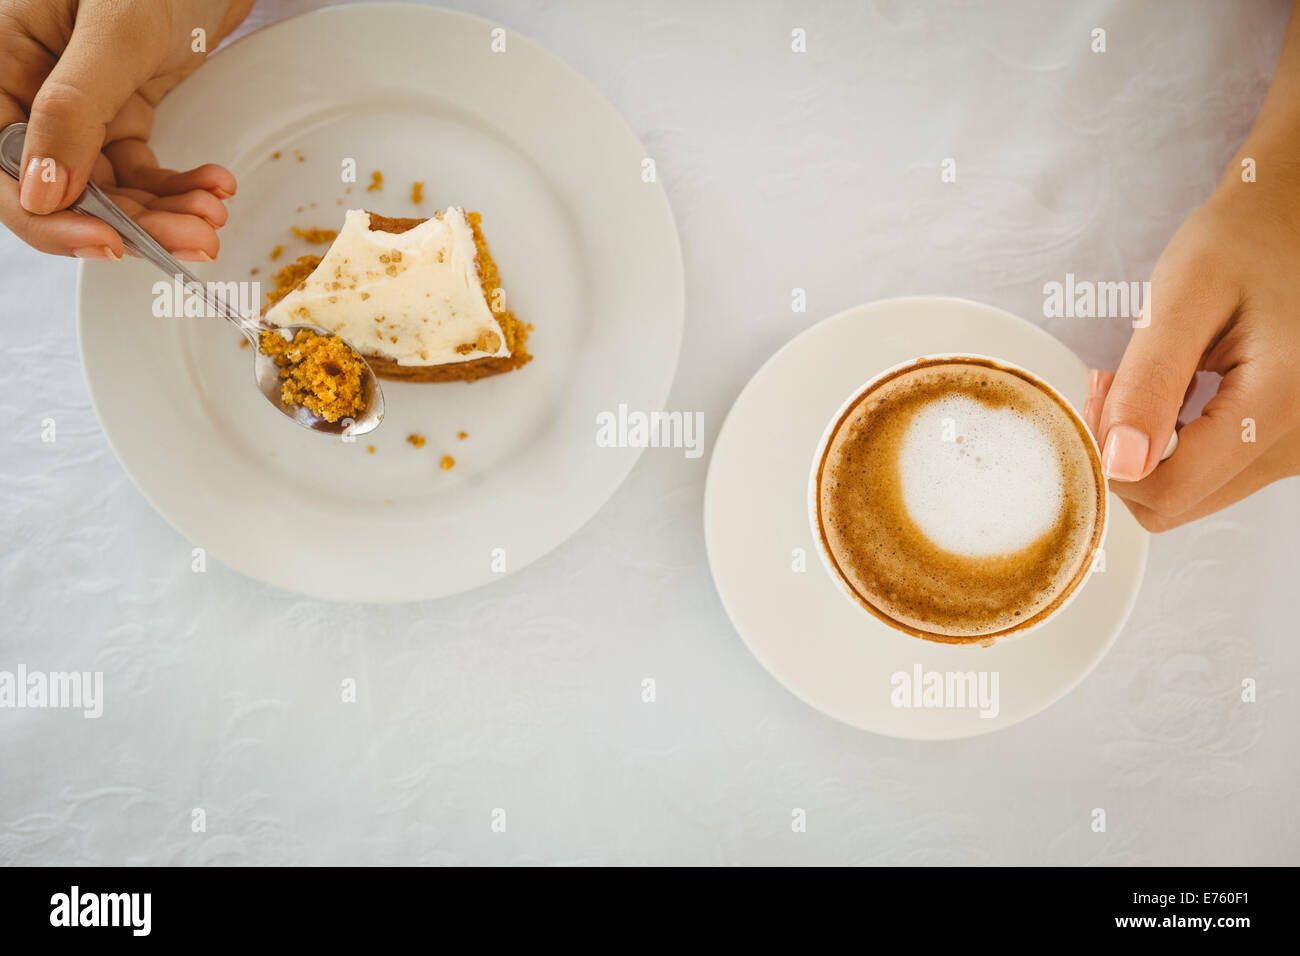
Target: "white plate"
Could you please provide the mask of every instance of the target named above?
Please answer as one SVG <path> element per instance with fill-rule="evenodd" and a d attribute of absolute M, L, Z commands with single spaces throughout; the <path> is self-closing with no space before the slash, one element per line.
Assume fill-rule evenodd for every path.
<path fill-rule="evenodd" d="M 521 370 L 469 384 L 383 383 L 388 415 L 378 431 L 352 445 L 305 431 L 273 411 L 253 386 L 251 355 L 221 320 L 151 318 L 152 284 L 163 276 L 140 261 L 86 264 L 79 289 L 79 337 L 91 396 L 115 452 L 148 500 L 193 543 L 249 576 L 319 597 L 385 602 L 437 598 L 480 585 L 527 565 L 568 538 L 614 493 L 640 452 L 596 446 L 596 416 L 624 404 L 647 411 L 662 409 L 677 364 L 684 312 L 681 256 L 673 218 L 661 186 L 642 181 L 643 147 L 612 107 L 580 75 L 528 40 L 507 31 L 505 52 L 492 53 L 494 24 L 469 16 L 402 4 L 329 8 L 253 33 L 218 54 L 163 102 L 154 145 L 165 164 L 179 169 L 211 160 L 228 166 L 240 181 L 218 261 L 198 271 L 204 279 L 269 278 L 271 248 L 285 246 L 279 266 L 315 248 L 291 237 L 290 226 L 338 227 L 349 205 L 397 216 L 425 215 L 453 203 L 479 212 L 512 309 L 535 327 L 529 345 L 535 361 Z M 343 160 L 356 160 L 359 183 L 342 183 Z M 409 197 L 414 180 L 424 181 L 424 201 L 418 208 Z M 384 189 L 367 193 L 371 170 L 383 171 Z M 428 438 L 421 451 L 404 442 L 413 431 Z M 439 470 L 444 453 L 457 461 L 451 472 Z"/>
<path fill-rule="evenodd" d="M 1038 328 L 1000 309 L 956 298 L 918 297 L 887 300 L 845 311 L 806 330 L 776 353 L 754 376 L 733 405 L 715 445 L 705 492 L 705 527 L 709 562 L 721 599 L 735 627 L 762 665 L 795 695 L 829 716 L 873 732 L 902 738 L 935 739 L 968 737 L 1007 726 L 1040 712 L 1079 683 L 1108 651 L 1132 608 L 1145 567 L 1149 536 L 1112 495 L 1104 572 L 1094 573 L 1072 604 L 1039 630 L 988 647 L 936 644 L 898 633 L 847 601 L 819 562 L 807 515 L 807 484 L 812 456 L 830 418 L 850 394 L 881 370 L 924 354 L 965 352 L 995 356 L 1033 371 L 1080 408 L 1085 397 L 1087 368 L 1065 346 Z M 920 673 L 997 674 L 997 714 L 984 718 L 978 708 L 895 707 L 893 675 L 913 675 Z"/>

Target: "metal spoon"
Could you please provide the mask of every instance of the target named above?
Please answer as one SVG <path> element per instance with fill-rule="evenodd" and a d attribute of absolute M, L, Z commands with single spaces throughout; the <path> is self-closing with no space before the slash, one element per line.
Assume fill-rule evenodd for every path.
<path fill-rule="evenodd" d="M 363 384 L 365 408 L 359 419 L 344 418 L 332 423 L 301 406 L 285 403 L 281 397 L 282 381 L 275 361 L 260 350 L 260 332 L 277 331 L 290 341 L 301 329 L 336 338 L 333 333 L 313 325 L 271 326 L 255 315 L 245 317 L 224 301 L 217 288 L 202 283 L 173 257 L 93 183 L 88 183 L 84 192 L 70 207 L 73 211 L 99 219 L 114 228 L 121 236 L 126 247 L 159 267 L 170 276 L 178 277 L 186 290 L 203 298 L 211 311 L 234 324 L 253 347 L 255 377 L 260 391 L 276 408 L 299 424 L 316 431 L 342 435 L 348 439 L 370 432 L 380 424 L 384 413 L 384 400 L 376 376 L 360 354 L 352 350 L 366 368 Z M 0 168 L 19 180 L 27 124 L 19 121 L 0 130 Z"/>

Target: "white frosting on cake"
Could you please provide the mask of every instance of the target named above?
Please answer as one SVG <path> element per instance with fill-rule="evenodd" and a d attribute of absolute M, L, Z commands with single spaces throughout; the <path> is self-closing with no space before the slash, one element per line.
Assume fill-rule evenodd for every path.
<path fill-rule="evenodd" d="M 430 366 L 511 354 L 480 283 L 473 232 L 463 209 L 454 206 L 403 233 L 372 232 L 366 210 L 348 210 L 342 228 L 322 260 L 303 285 L 276 303 L 266 314 L 267 321 L 277 326 L 308 322 L 338 334 L 363 353 L 380 355 L 408 366 Z"/>
<path fill-rule="evenodd" d="M 1006 408 L 991 408 L 964 395 L 943 397 L 917 411 L 902 441 L 899 460 L 901 489 L 907 511 L 922 531 L 940 548 L 960 555 L 981 556 L 1013 552 L 1026 547 L 1051 528 L 1063 509 L 1063 469 L 1051 436 L 1030 417 Z"/>

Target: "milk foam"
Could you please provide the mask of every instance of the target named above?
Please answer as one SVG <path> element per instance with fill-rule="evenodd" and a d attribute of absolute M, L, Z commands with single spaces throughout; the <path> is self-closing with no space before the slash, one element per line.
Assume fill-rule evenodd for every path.
<path fill-rule="evenodd" d="M 1008 408 L 992 408 L 960 394 L 939 398 L 917 411 L 903 439 L 899 457 L 902 497 L 910 517 L 936 546 L 953 553 L 976 557 L 1012 552 L 1026 547 L 1052 528 L 1062 511 L 1064 472 L 1050 435 L 1031 417 Z"/>

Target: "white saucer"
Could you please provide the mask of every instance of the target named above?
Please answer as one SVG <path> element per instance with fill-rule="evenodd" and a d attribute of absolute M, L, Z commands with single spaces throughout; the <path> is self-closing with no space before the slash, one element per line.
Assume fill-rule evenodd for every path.
<path fill-rule="evenodd" d="M 716 442 L 707 479 L 704 516 L 708 555 L 716 586 L 732 623 L 763 666 L 798 697 L 825 714 L 857 727 L 900 738 L 949 739 L 989 732 L 1030 717 L 1065 695 L 1091 671 L 1113 643 L 1134 604 L 1146 563 L 1149 537 L 1116 497 L 1111 496 L 1105 571 L 1094 574 L 1072 604 L 1039 630 L 988 647 L 937 644 L 902 635 L 851 604 L 832 581 L 819 560 L 807 517 L 807 483 L 813 453 L 831 415 L 854 390 L 881 370 L 927 353 L 968 352 L 999 357 L 1036 373 L 1080 408 L 1085 397 L 1087 369 L 1075 355 L 1047 333 L 1008 312 L 970 301 L 935 296 L 885 300 L 843 312 L 808 329 L 782 348 L 756 373 L 735 402 Z M 894 707 L 894 674 L 914 675 L 919 673 L 997 673 L 997 715 L 982 717 L 979 708 Z"/>
<path fill-rule="evenodd" d="M 218 319 L 154 319 L 152 285 L 164 277 L 141 261 L 86 264 L 79 289 L 79 332 L 90 392 L 104 430 L 127 471 L 154 506 L 195 545 L 249 576 L 318 597 L 370 601 L 425 600 L 464 591 L 518 570 L 566 540 L 606 502 L 635 463 L 640 449 L 597 447 L 597 415 L 624 405 L 645 412 L 662 409 L 675 371 L 684 320 L 683 273 L 674 221 L 661 185 L 643 181 L 644 148 L 610 104 L 579 74 L 525 38 L 474 17 L 407 4 L 332 7 L 258 31 L 219 52 L 161 104 L 153 147 L 165 165 L 180 168 L 211 161 L 229 166 L 239 181 L 218 261 L 195 271 L 207 280 L 269 280 L 276 267 L 323 248 L 292 237 L 290 226 L 338 228 L 348 206 L 396 216 L 424 216 L 452 204 L 479 211 L 512 310 L 536 327 L 528 344 L 535 361 L 519 371 L 469 384 L 383 383 L 388 416 L 378 430 L 352 446 L 306 431 L 274 412 L 253 387 L 251 352 L 238 349 L 238 334 Z M 341 182 L 344 160 L 355 160 L 359 182 Z M 383 173 L 383 191 L 366 191 L 373 169 Z M 412 183 L 424 181 L 424 202 L 412 203 Z M 410 432 L 427 437 L 419 451 L 404 441 Z M 439 468 L 443 454 L 456 459 L 450 472 Z M 268 253 L 278 244 L 285 253 L 273 264 Z"/>

